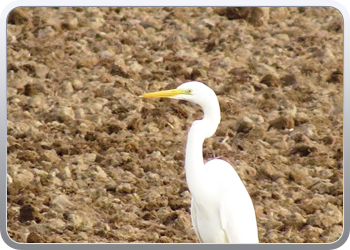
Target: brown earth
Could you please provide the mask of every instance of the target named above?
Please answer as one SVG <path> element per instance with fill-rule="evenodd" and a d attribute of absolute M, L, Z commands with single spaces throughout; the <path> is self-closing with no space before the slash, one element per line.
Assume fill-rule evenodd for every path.
<path fill-rule="evenodd" d="M 142 100 L 137 95 L 151 91 L 173 88 L 186 81 L 197 80 L 205 83 L 216 91 L 222 108 L 222 121 L 215 135 L 205 141 L 203 152 L 206 158 L 221 157 L 229 161 L 237 171 L 244 182 L 254 202 L 261 242 L 333 242 L 339 238 L 343 229 L 343 22 L 341 14 L 333 8 L 178 8 L 21 8 L 13 10 L 8 17 L 7 38 L 7 134 L 8 194 L 7 204 L 8 232 L 12 239 L 19 242 L 197 242 L 190 220 L 190 196 L 185 179 L 184 166 L 184 151 L 187 132 L 193 120 L 201 118 L 202 114 L 198 106 L 183 101 L 169 100 Z"/>

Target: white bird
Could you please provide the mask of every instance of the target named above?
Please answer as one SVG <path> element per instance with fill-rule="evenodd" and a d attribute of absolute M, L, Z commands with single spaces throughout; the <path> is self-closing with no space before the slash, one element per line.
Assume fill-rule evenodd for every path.
<path fill-rule="evenodd" d="M 204 164 L 202 149 L 204 140 L 212 136 L 215 132 L 220 122 L 220 108 L 218 100 L 214 91 L 204 84 L 200 82 L 193 81 L 182 84 L 175 89 L 143 94 L 141 97 L 148 98 L 161 97 L 185 100 L 195 103 L 201 106 L 204 112 L 204 119 L 194 121 L 189 131 L 186 148 L 185 164 L 186 180 L 192 197 L 191 204 L 191 217 L 195 232 L 198 238 L 201 243 L 259 243 L 256 217 L 254 207 L 251 199 L 242 181 L 232 166 L 227 162 L 221 159 L 216 159 L 210 160 Z"/>

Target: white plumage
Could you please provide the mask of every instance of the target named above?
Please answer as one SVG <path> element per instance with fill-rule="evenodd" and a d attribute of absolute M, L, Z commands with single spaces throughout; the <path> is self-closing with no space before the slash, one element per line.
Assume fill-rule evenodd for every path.
<path fill-rule="evenodd" d="M 141 96 L 146 98 L 157 97 L 163 97 L 190 101 L 201 106 L 204 112 L 204 116 L 202 120 L 194 121 L 189 131 L 187 141 L 185 163 L 186 179 L 192 196 L 191 207 L 191 217 L 195 232 L 200 242 L 207 243 L 258 243 L 258 232 L 254 207 L 251 199 L 242 181 L 232 166 L 226 161 L 219 159 L 213 159 L 204 164 L 202 149 L 203 145 L 204 139 L 212 136 L 215 132 L 220 122 L 221 117 L 219 103 L 214 91 L 204 84 L 196 81 L 184 83 L 176 89 L 156 92 L 145 94 Z"/>

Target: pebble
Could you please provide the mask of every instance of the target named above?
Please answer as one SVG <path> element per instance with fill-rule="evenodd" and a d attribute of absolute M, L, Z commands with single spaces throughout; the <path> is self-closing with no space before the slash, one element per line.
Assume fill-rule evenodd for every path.
<path fill-rule="evenodd" d="M 43 38 L 47 38 L 54 37 L 56 35 L 56 31 L 50 26 L 45 27 L 44 29 L 40 29 L 38 32 L 38 38 L 42 39 Z"/>
<path fill-rule="evenodd" d="M 49 71 L 49 67 L 45 66 L 47 65 L 40 64 L 36 64 L 35 67 L 35 72 L 38 77 L 42 78 L 46 78 L 46 74 L 47 75 Z"/>
<path fill-rule="evenodd" d="M 49 219 L 49 224 L 54 230 L 63 229 L 64 229 L 65 225 L 66 227 L 66 222 L 59 218 L 51 218 L 53 219 Z"/>
<path fill-rule="evenodd" d="M 57 154 L 55 150 L 45 150 L 40 157 L 39 161 L 47 161 L 52 163 L 56 163 L 60 161 L 60 158 Z"/>
<path fill-rule="evenodd" d="M 13 182 L 13 180 L 11 176 L 12 175 L 7 174 L 7 185 L 10 184 L 14 183 Z"/>
<path fill-rule="evenodd" d="M 71 120 L 75 120 L 75 115 L 74 111 L 72 107 L 61 106 L 57 108 L 56 113 L 58 120 L 58 121 L 62 122 L 66 122 Z"/>
<path fill-rule="evenodd" d="M 277 78 L 278 78 L 278 74 L 276 70 L 272 67 L 262 63 L 258 63 L 258 64 L 255 68 L 255 70 L 258 74 L 263 75 L 271 75 L 276 77 Z"/>
<path fill-rule="evenodd" d="M 24 186 L 30 186 L 32 181 L 34 180 L 34 174 L 30 171 L 23 169 L 22 171 L 15 175 L 14 176 L 14 181 L 19 183 Z"/>
<path fill-rule="evenodd" d="M 72 83 L 72 85 L 74 89 L 74 90 L 78 91 L 76 90 L 81 90 L 84 86 L 83 82 L 82 81 L 78 79 L 74 79 Z"/>
<path fill-rule="evenodd" d="M 72 203 L 67 195 L 61 194 L 62 195 L 57 195 L 51 202 L 51 206 L 55 207 L 59 207 L 62 210 L 70 209 L 70 208 L 74 207 L 74 204 Z"/>
<path fill-rule="evenodd" d="M 94 165 L 95 166 L 91 166 L 92 171 L 93 170 L 92 174 L 95 178 L 104 179 L 105 179 L 109 176 L 106 173 L 100 166 Z"/>

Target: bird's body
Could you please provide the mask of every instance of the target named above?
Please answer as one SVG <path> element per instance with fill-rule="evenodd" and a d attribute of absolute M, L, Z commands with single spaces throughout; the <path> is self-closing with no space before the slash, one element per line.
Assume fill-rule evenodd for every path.
<path fill-rule="evenodd" d="M 212 136 L 215 132 L 221 119 L 219 103 L 214 91 L 202 83 L 198 82 L 189 82 L 181 85 L 176 89 L 145 94 L 141 97 L 165 97 L 191 101 L 201 106 L 204 112 L 204 116 L 202 120 L 194 121 L 188 134 L 186 149 L 185 165 L 186 177 L 187 183 L 192 196 L 191 207 L 191 214 L 193 226 L 199 241 L 205 243 L 258 243 L 257 225 L 253 203 L 243 183 L 237 173 L 229 163 L 220 159 L 209 160 L 205 165 L 204 163 L 202 150 L 204 139 Z"/>
<path fill-rule="evenodd" d="M 197 199 L 195 195 L 192 196 L 191 209 L 192 222 L 197 236 L 201 242 L 210 243 L 258 243 L 258 238 L 254 208 L 252 202 L 246 189 L 239 177 L 230 164 L 223 160 L 219 159 L 215 159 L 207 162 L 204 166 L 206 172 L 206 178 L 210 178 L 207 188 L 208 190 L 206 195 Z"/>

